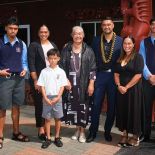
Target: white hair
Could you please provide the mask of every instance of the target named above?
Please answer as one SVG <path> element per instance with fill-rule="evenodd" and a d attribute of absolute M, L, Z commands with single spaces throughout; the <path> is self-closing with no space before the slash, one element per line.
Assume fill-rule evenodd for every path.
<path fill-rule="evenodd" d="M 74 26 L 72 29 L 72 35 L 77 29 L 80 30 L 83 34 L 84 35 L 85 35 L 84 32 L 83 28 L 80 26 Z"/>

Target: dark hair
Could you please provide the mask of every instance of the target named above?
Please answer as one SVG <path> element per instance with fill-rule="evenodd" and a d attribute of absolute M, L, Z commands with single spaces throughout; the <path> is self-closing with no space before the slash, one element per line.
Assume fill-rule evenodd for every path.
<path fill-rule="evenodd" d="M 18 17 L 11 16 L 13 17 L 11 17 L 7 20 L 5 25 L 7 26 L 8 25 L 15 25 L 19 26 L 19 22 L 17 18 Z"/>
<path fill-rule="evenodd" d="M 121 54 L 117 62 L 121 63 L 124 59 L 126 55 L 126 53 L 123 48 L 123 44 L 125 39 L 128 38 L 130 38 L 133 43 L 134 44 L 135 44 L 135 40 L 131 35 L 129 36 L 125 36 L 123 39 L 122 43 L 122 47 Z M 132 61 L 136 53 L 135 45 L 133 49 L 133 50 L 130 55 L 129 58 L 125 61 L 129 62 L 131 59 Z"/>
<path fill-rule="evenodd" d="M 42 24 L 41 26 L 40 24 L 39 30 L 40 32 L 41 27 L 46 27 L 48 30 L 49 32 L 49 26 L 48 28 L 47 24 Z"/>
<path fill-rule="evenodd" d="M 152 18 L 150 21 L 150 26 L 154 21 L 155 23 L 155 18 Z"/>
<path fill-rule="evenodd" d="M 108 17 L 104 17 L 103 16 L 102 21 L 107 20 L 111 20 L 113 23 L 113 21 L 112 17 L 106 16 Z"/>
<path fill-rule="evenodd" d="M 59 57 L 60 57 L 60 53 L 58 49 L 55 48 L 53 49 L 48 50 L 47 55 L 47 57 L 57 55 Z"/>

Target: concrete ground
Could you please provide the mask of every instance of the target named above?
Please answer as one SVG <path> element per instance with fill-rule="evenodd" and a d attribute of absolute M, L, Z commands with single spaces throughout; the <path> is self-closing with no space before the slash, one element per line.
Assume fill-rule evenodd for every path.
<path fill-rule="evenodd" d="M 4 147 L 0 151 L 0 155 L 155 155 L 155 140 L 153 140 L 150 143 L 141 143 L 139 147 L 127 148 L 121 148 L 117 146 L 118 140 L 119 142 L 120 132 L 116 129 L 118 128 L 113 127 L 112 131 L 113 141 L 111 142 L 107 142 L 104 140 L 103 131 L 103 126 L 105 118 L 104 114 L 101 115 L 99 132 L 97 137 L 94 142 L 90 143 L 79 143 L 78 141 L 74 141 L 69 138 L 74 134 L 75 130 L 75 126 L 68 126 L 64 124 L 62 124 L 61 136 L 64 144 L 62 148 L 60 148 L 56 147 L 53 143 L 46 149 L 42 149 L 41 146 L 41 141 L 38 140 L 37 135 L 37 130 L 35 126 L 34 111 L 34 107 L 32 106 L 24 106 L 21 108 L 20 127 L 20 131 L 29 136 L 30 140 L 30 142 L 24 143 L 11 140 L 12 132 L 12 124 L 11 120 L 10 111 L 7 112 L 7 117 L 4 134 L 5 138 L 4 143 Z M 154 139 L 155 137 L 155 132 L 153 128 L 152 137 Z M 54 136 L 54 130 L 52 125 L 52 133 Z M 88 129 L 87 128 L 86 133 L 88 133 Z M 52 139 L 54 138 L 53 136 Z"/>

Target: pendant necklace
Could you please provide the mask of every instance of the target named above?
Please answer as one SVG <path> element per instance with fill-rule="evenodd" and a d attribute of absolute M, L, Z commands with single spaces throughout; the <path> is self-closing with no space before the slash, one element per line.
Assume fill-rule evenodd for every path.
<path fill-rule="evenodd" d="M 76 61 L 75 54 L 72 50 L 73 61 L 73 65 L 76 73 L 79 72 L 81 65 L 81 53 L 82 52 L 78 53 L 79 61 L 77 68 L 76 65 Z"/>

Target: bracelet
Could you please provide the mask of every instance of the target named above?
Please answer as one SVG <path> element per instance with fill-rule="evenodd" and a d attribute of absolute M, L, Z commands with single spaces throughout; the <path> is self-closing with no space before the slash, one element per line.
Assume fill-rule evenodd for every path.
<path fill-rule="evenodd" d="M 117 88 L 121 85 L 120 84 L 116 84 Z"/>

